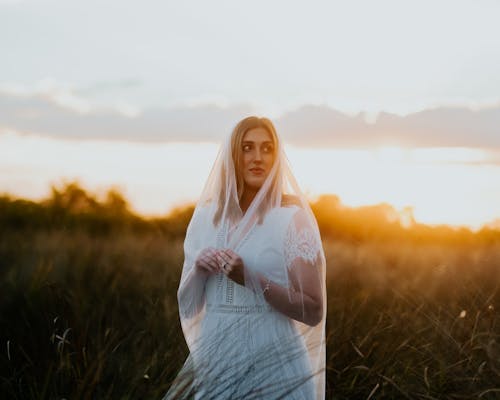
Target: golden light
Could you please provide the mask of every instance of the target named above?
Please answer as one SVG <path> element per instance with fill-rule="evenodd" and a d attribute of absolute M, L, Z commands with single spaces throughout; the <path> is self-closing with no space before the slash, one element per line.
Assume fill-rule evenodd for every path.
<path fill-rule="evenodd" d="M 490 154 L 482 150 L 458 148 L 408 149 L 395 146 L 384 146 L 370 150 L 320 150 L 289 148 L 290 158 L 300 180 L 310 194 L 334 193 L 340 196 L 343 203 L 350 206 L 360 206 L 384 203 L 389 203 L 399 211 L 403 224 L 410 224 L 413 215 L 417 221 L 430 224 L 443 224 L 466 225 L 476 229 L 486 222 L 492 221 L 500 215 L 500 166 L 491 164 L 481 164 L 489 159 Z"/>
<path fill-rule="evenodd" d="M 337 194 L 345 205 L 353 207 L 389 203 L 396 209 L 403 224 L 411 225 L 413 216 L 419 223 L 465 225 L 475 228 L 500 218 L 500 163 L 491 161 L 498 159 L 498 155 L 484 150 L 457 148 L 409 149 L 391 145 L 370 149 L 309 149 L 291 146 L 285 148 L 293 171 L 301 187 L 311 200 L 322 194 Z M 56 140 L 4 131 L 0 136 L 0 187 L 2 191 L 24 197 L 36 199 L 47 195 L 51 184 L 61 183 L 62 179 L 78 179 L 83 186 L 97 194 L 112 186 L 120 188 L 135 210 L 145 215 L 164 214 L 173 207 L 196 200 L 209 173 L 219 146 L 207 143 L 183 143 L 155 144 L 89 140 L 85 141 Z"/>

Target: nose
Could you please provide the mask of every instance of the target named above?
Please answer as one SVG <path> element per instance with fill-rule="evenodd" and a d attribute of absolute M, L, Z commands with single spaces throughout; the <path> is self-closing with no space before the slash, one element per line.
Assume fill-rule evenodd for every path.
<path fill-rule="evenodd" d="M 254 161 L 259 162 L 263 161 L 262 160 L 260 149 L 256 149 L 256 151 Z"/>

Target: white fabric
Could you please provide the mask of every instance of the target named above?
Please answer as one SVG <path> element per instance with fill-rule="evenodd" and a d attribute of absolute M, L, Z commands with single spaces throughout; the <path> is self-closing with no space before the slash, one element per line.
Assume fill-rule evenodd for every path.
<path fill-rule="evenodd" d="M 181 323 L 190 354 L 165 398 L 226 399 L 324 399 L 325 387 L 325 320 L 326 312 L 325 259 L 317 224 L 305 196 L 301 192 L 292 174 L 278 136 L 276 158 L 271 171 L 244 215 L 239 207 L 236 181 L 230 148 L 230 137 L 222 146 L 188 227 L 184 244 L 185 257 L 178 294 Z M 322 308 L 321 321 L 312 326 L 292 318 L 270 305 L 257 278 L 259 274 L 269 278 L 273 284 L 286 288 L 291 308 L 307 322 L 306 292 L 302 292 L 302 277 L 307 272 L 318 276 L 316 289 L 321 293 Z M 245 266 L 245 286 L 237 284 L 222 273 L 213 274 L 206 280 L 199 279 L 195 273 L 194 262 L 198 254 L 207 247 L 231 249 L 241 257 Z M 220 223 L 216 226 L 211 222 L 220 206 L 222 210 Z M 263 219 L 259 221 L 259 213 L 263 210 Z"/>

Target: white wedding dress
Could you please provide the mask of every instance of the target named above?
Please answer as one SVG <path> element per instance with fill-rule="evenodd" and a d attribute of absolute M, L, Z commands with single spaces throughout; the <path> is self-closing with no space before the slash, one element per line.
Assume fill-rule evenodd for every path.
<path fill-rule="evenodd" d="M 196 399 L 316 399 L 316 389 L 312 379 L 313 373 L 303 338 L 299 333 L 302 324 L 273 309 L 264 299 L 256 296 L 252 290 L 238 284 L 219 273 L 208 278 L 205 287 L 205 313 L 201 323 L 199 341 L 191 352 L 195 375 Z M 255 225 L 239 243 L 234 250 L 242 259 L 246 268 L 254 272 L 260 272 L 281 286 L 289 286 L 286 267 L 297 257 L 312 258 L 318 251 L 318 245 L 306 231 L 297 232 L 292 217 L 301 209 L 297 206 L 273 208 L 265 217 L 261 225 Z M 223 248 L 221 241 L 227 229 L 227 225 L 208 233 L 213 239 L 213 248 Z"/>

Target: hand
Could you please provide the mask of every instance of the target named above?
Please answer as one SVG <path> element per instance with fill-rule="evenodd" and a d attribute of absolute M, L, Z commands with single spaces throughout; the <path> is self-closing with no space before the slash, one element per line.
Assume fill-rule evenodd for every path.
<path fill-rule="evenodd" d="M 195 269 L 200 273 L 206 277 L 213 274 L 220 272 L 220 267 L 216 257 L 217 251 L 213 248 L 209 247 L 202 250 L 199 254 L 195 262 Z"/>
<path fill-rule="evenodd" d="M 231 279 L 237 283 L 244 286 L 244 265 L 243 261 L 240 256 L 230 249 L 223 249 L 216 252 L 216 258 L 218 262 L 220 267 L 220 271 L 224 273 L 227 277 Z"/>

